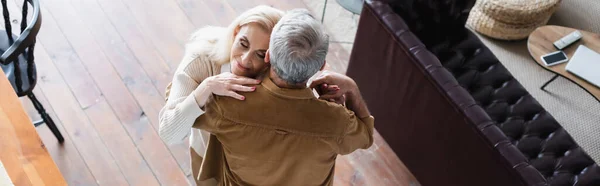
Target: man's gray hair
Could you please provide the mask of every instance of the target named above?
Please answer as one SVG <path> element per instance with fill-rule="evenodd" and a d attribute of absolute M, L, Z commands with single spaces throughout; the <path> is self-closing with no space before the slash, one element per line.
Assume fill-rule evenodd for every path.
<path fill-rule="evenodd" d="M 270 56 L 271 68 L 274 68 L 276 74 L 282 79 L 288 83 L 293 84 L 298 84 L 306 82 L 312 76 L 324 65 L 326 56 L 328 51 L 329 42 L 329 38 L 320 22 L 315 19 L 306 9 L 296 9 L 287 12 L 276 25 L 273 29 L 270 41 Z"/>

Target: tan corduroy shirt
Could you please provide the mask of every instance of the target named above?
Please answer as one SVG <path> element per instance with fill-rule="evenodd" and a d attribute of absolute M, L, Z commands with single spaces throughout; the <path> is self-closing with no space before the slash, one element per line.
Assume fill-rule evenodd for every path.
<path fill-rule="evenodd" d="M 196 120 L 193 127 L 205 130 L 211 133 L 210 142 L 203 161 L 200 174 L 200 180 L 215 178 L 219 181 L 219 185 L 259 185 L 264 186 L 275 185 L 298 186 L 321 185 L 332 185 L 335 160 L 338 154 L 348 154 L 360 148 L 367 149 L 373 142 L 373 132 L 374 120 L 372 116 L 364 118 L 358 118 L 353 112 L 338 104 L 317 99 L 310 89 L 290 89 L 280 88 L 273 83 L 268 76 L 257 87 L 255 92 L 243 93 L 247 100 L 241 101 L 228 97 L 213 96 L 205 108 L 205 113 Z"/>

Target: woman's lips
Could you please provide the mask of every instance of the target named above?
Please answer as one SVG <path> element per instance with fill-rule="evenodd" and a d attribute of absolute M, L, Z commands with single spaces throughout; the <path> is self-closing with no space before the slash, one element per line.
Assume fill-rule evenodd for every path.
<path fill-rule="evenodd" d="M 236 61 L 236 63 L 237 67 L 245 71 L 248 70 L 250 69 L 248 68 L 247 68 L 241 65 L 242 64 L 238 61 Z"/>

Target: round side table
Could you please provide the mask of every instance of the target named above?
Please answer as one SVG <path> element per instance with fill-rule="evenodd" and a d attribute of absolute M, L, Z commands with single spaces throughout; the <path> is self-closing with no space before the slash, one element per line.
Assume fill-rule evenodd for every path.
<path fill-rule="evenodd" d="M 354 14 L 359 14 L 361 13 L 364 1 L 365 0 L 336 0 L 338 4 L 347 10 L 353 13 Z"/>
<path fill-rule="evenodd" d="M 353 13 L 354 14 L 358 15 L 361 13 L 364 1 L 365 0 L 336 0 L 337 3 L 345 9 Z M 328 1 L 329 0 L 325 0 L 323 9 L 322 14 L 321 22 L 323 22 L 325 14 Z"/>

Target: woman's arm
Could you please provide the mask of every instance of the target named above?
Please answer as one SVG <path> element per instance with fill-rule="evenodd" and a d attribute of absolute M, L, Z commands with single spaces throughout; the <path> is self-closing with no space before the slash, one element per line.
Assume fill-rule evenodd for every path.
<path fill-rule="evenodd" d="M 208 100 L 209 96 L 213 94 L 232 97 L 241 100 L 246 99 L 235 91 L 251 92 L 255 90 L 255 87 L 245 86 L 243 85 L 254 85 L 261 82 L 258 80 L 239 76 L 229 73 L 224 73 L 214 76 L 210 72 L 215 70 L 208 61 L 201 61 L 197 58 L 180 71 L 176 72 L 168 94 L 167 102 L 159 114 L 159 119 L 160 123 L 159 132 L 160 137 L 168 144 L 172 144 L 182 142 L 190 134 L 190 130 L 196 119 L 205 112 L 202 109 Z"/>
<path fill-rule="evenodd" d="M 197 117 L 198 117 L 205 112 L 201 108 L 206 100 L 197 99 L 197 98 L 208 97 L 201 94 L 208 94 L 206 88 L 200 88 L 200 82 L 209 77 L 212 69 L 208 61 L 204 61 L 200 58 L 197 58 L 188 63 L 182 63 L 180 68 L 175 72 L 169 92 L 166 104 L 161 110 L 159 114 L 159 135 L 165 143 L 169 144 L 180 143 L 189 135 L 191 127 Z M 195 76 L 193 79 L 191 75 Z"/>

